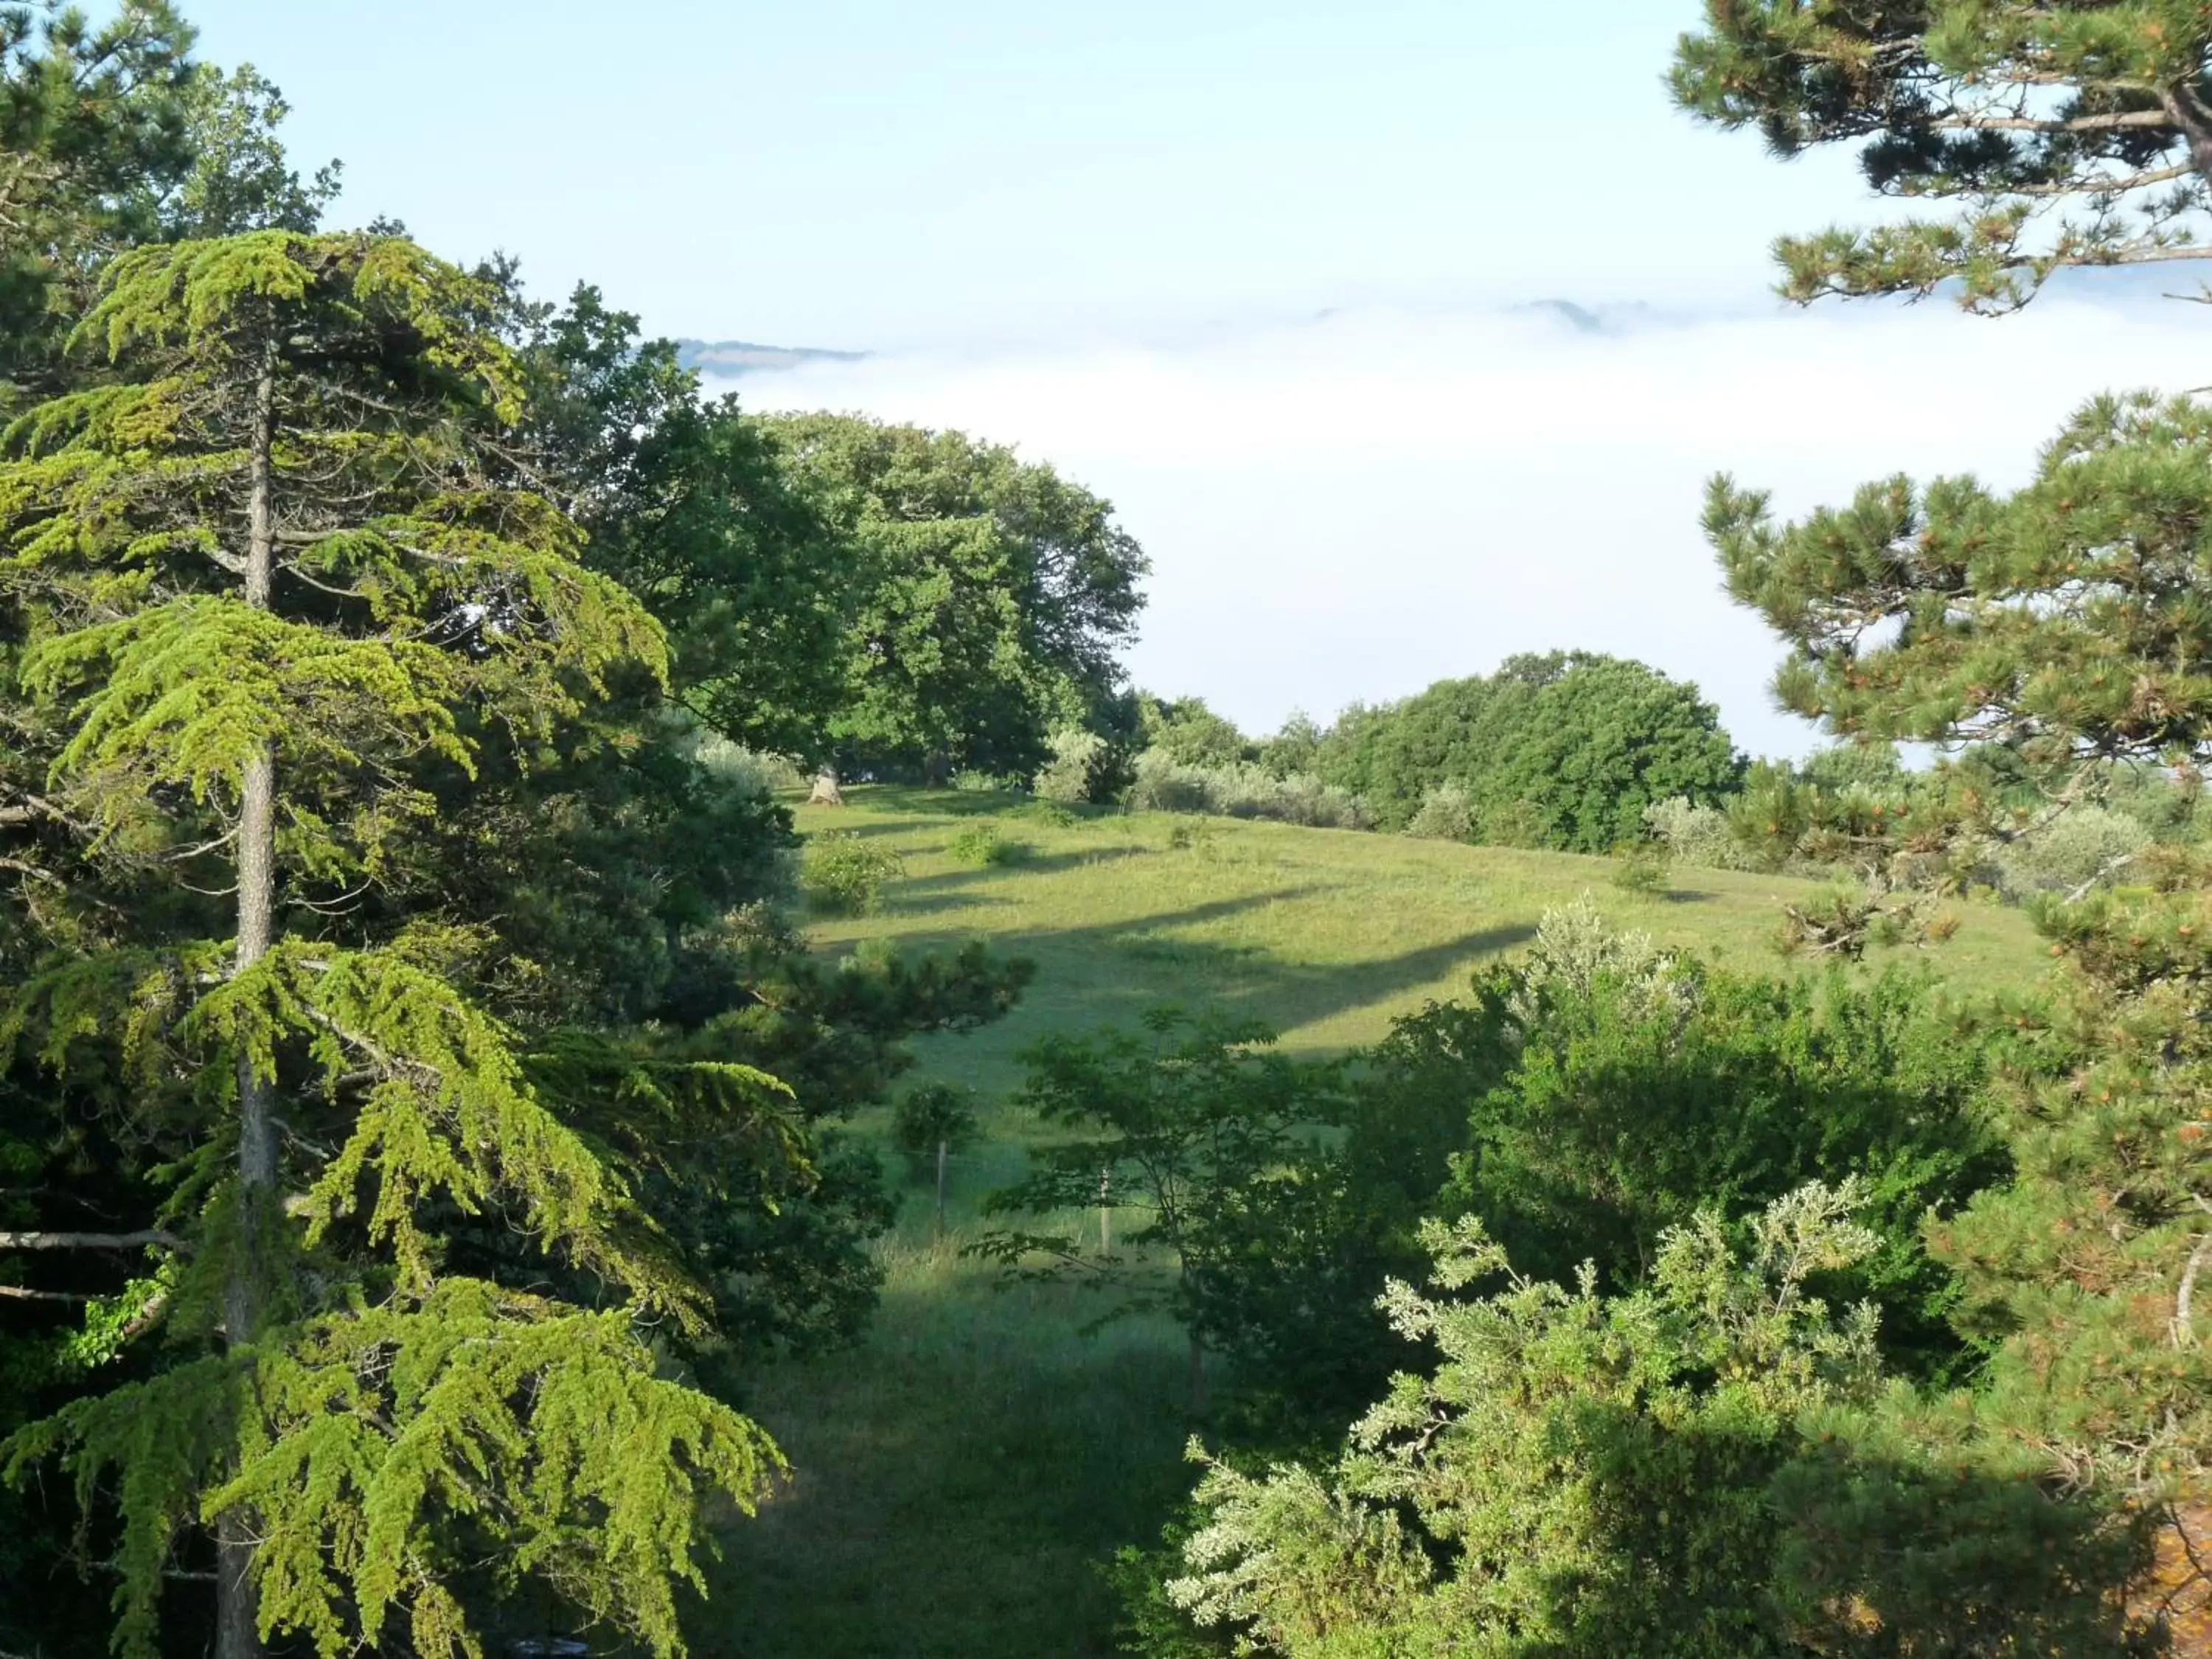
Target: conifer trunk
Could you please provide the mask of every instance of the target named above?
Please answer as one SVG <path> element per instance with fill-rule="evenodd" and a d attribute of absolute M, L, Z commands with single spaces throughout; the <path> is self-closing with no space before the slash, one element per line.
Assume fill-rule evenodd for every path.
<path fill-rule="evenodd" d="M 225 1333 L 233 1346 L 252 1341 L 260 1316 L 264 1234 L 273 1206 L 277 1158 L 270 1082 L 258 1074 L 250 1056 L 238 1060 L 240 1239 L 225 1289 Z M 237 915 L 235 976 L 250 969 L 265 955 L 271 943 L 274 877 L 275 771 L 273 753 L 265 744 L 247 763 L 243 781 L 236 854 Z M 255 387 L 250 449 L 246 558 L 242 595 L 249 606 L 266 610 L 270 601 L 274 540 L 270 482 L 275 416 L 276 349 L 267 349 Z M 258 1659 L 263 1651 L 258 1630 L 257 1591 L 251 1573 L 254 1530 L 249 1516 L 233 1510 L 218 1525 L 216 1659 Z"/>

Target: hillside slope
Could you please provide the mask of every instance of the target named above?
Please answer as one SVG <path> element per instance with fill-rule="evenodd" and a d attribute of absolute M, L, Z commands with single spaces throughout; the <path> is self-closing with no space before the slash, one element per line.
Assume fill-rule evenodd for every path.
<path fill-rule="evenodd" d="M 906 866 L 878 915 L 817 922 L 811 933 L 830 950 L 884 938 L 911 946 L 983 938 L 997 951 L 1036 960 L 1039 976 L 1016 1014 L 981 1035 L 923 1045 L 923 1071 L 999 1094 L 1019 1081 L 1013 1054 L 1043 1031 L 1131 1023 L 1138 1011 L 1160 1000 L 1222 1006 L 1267 1020 L 1292 1053 L 1336 1051 L 1381 1038 L 1394 1018 L 1463 993 L 1474 967 L 1531 939 L 1546 909 L 1587 895 L 1618 925 L 1649 932 L 1664 945 L 1750 969 L 1776 969 L 1780 905 L 1815 888 L 1789 878 L 1679 869 L 1663 895 L 1634 896 L 1613 887 L 1613 860 L 1574 854 L 1471 847 L 1370 834 L 1161 814 L 1109 815 L 1055 823 L 1046 811 L 984 793 L 856 788 L 847 808 L 801 808 L 802 830 L 852 830 L 897 851 Z M 2037 971 L 2032 931 L 2018 911 L 1969 903 L 1956 938 L 1938 951 L 1902 952 L 1960 983 L 2023 982 Z M 978 819 L 989 819 L 1023 855 L 1007 864 L 975 869 L 950 854 L 952 838 Z"/>
<path fill-rule="evenodd" d="M 910 1185 L 899 1230 L 881 1246 L 886 1280 L 881 1312 L 858 1351 L 770 1369 L 747 1407 L 781 1439 L 798 1471 L 789 1494 L 732 1531 L 699 1650 L 723 1659 L 1054 1659 L 1113 1654 L 1114 1602 L 1098 1568 L 1119 1544 L 1151 1541 L 1191 1480 L 1179 1452 L 1190 1431 L 1181 1334 L 1158 1318 L 1124 1321 L 1086 1335 L 1100 1302 L 1072 1287 L 995 1287 L 986 1267 L 961 1255 L 984 1194 L 1017 1176 L 1042 1127 L 1004 1101 L 1021 1076 L 1015 1053 L 1042 1033 L 1127 1023 L 1155 1002 L 1221 1005 L 1266 1018 L 1297 1053 L 1335 1051 L 1381 1037 L 1395 1016 L 1462 993 L 1474 965 L 1531 938 L 1546 908 L 1588 893 L 1611 917 L 1685 951 L 1771 969 L 1780 902 L 1805 883 L 1685 870 L 1664 896 L 1636 897 L 1613 888 L 1608 860 L 1217 820 L 1118 814 L 1060 823 L 1000 796 L 862 787 L 845 809 L 802 809 L 802 829 L 854 831 L 898 851 L 906 866 L 878 915 L 817 922 L 811 933 L 830 952 L 881 938 L 915 946 L 977 938 L 1038 963 L 1038 977 L 1012 1016 L 980 1034 L 922 1043 L 921 1073 L 975 1085 L 983 1097 L 984 1142 L 955 1161 L 951 1228 L 934 1240 L 927 1192 Z M 1951 982 L 2021 984 L 2039 970 L 2031 932 L 2017 912 L 1967 905 L 1958 937 L 1927 958 Z M 1016 862 L 976 869 L 948 851 L 961 830 L 986 817 L 1023 851 Z M 880 1138 L 884 1113 L 854 1126 Z"/>

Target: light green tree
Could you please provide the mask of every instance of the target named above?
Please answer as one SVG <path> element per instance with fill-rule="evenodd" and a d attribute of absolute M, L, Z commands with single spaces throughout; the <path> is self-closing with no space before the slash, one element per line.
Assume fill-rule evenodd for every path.
<path fill-rule="evenodd" d="M 3 1030 L 19 1053 L 113 1121 L 173 1144 L 150 1290 L 130 1289 L 147 1373 L 15 1434 L 5 1451 L 15 1479 L 58 1459 L 89 1517 L 112 1510 L 118 1648 L 153 1652 L 169 1568 L 196 1532 L 216 1534 L 218 1654 L 240 1659 L 283 1632 L 331 1656 L 385 1642 L 426 1654 L 480 1652 L 475 1598 L 530 1579 L 661 1654 L 681 1648 L 672 1587 L 696 1574 L 701 1494 L 716 1488 L 750 1510 L 780 1467 L 774 1446 L 745 1419 L 662 1374 L 637 1319 L 696 1321 L 699 1305 L 603 1156 L 540 1102 L 514 1034 L 466 999 L 451 970 L 471 943 L 456 930 L 350 902 L 385 880 L 443 780 L 468 775 L 488 750 L 525 765 L 615 679 L 661 671 L 661 633 L 621 588 L 586 569 L 568 520 L 513 480 L 520 378 L 488 330 L 497 294 L 401 240 L 271 232 L 139 250 L 116 262 L 77 341 L 106 371 L 15 422 L 0 459 L 0 574 L 15 682 L 50 739 L 43 789 L 10 802 L 7 822 L 44 836 L 42 954 L 10 960 Z M 763 1099 L 776 1085 L 740 1067 L 702 1066 L 684 1085 Z M 18 1250 L 117 1243 L 48 1234 L 7 1239 Z M 102 908 L 119 881 L 137 902 Z"/>

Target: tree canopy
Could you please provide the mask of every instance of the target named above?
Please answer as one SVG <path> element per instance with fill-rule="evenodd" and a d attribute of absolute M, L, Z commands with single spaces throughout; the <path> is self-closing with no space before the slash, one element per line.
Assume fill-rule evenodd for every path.
<path fill-rule="evenodd" d="M 761 422 L 793 485 L 844 538 L 858 573 L 859 599 L 843 653 L 850 700 L 830 727 L 839 752 L 853 763 L 943 775 L 958 769 L 1026 777 L 1045 759 L 1055 725 L 1095 723 L 1120 686 L 1115 650 L 1133 632 L 1147 562 L 1137 542 L 1115 521 L 1109 504 L 1007 449 L 966 437 L 838 415 L 769 416 Z"/>
<path fill-rule="evenodd" d="M 1742 768 L 1713 708 L 1689 686 L 1638 663 L 1582 652 L 1510 658 L 1493 675 L 1442 682 L 1396 705 L 1350 710 L 1316 746 L 1315 765 L 1322 778 L 1367 798 L 1384 828 L 1405 829 L 1432 792 L 1449 787 L 1465 792 L 1478 839 L 1601 853 L 1642 835 L 1644 809 L 1674 795 L 1707 800 L 1733 791 Z"/>
<path fill-rule="evenodd" d="M 1680 105 L 1726 128 L 1755 127 L 1780 157 L 1829 144 L 1856 145 L 1865 179 L 1880 196 L 1903 202 L 1955 202 L 1952 217 L 1905 216 L 1865 229 L 1833 228 L 1776 244 L 1790 298 L 1929 292 L 1953 282 L 1964 305 L 1996 312 L 2022 305 L 2060 268 L 2203 259 L 2212 253 L 2203 237 L 2212 202 L 2212 15 L 2193 0 L 1945 0 L 1899 6 L 1879 0 L 1708 0 L 1706 27 L 1681 38 L 1670 82 Z"/>

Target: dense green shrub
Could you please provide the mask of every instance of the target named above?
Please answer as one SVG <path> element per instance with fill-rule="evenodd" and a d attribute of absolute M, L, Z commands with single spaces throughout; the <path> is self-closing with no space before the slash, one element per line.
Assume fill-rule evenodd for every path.
<path fill-rule="evenodd" d="M 1232 722 L 1212 711 L 1197 696 L 1167 701 L 1140 695 L 1138 703 L 1143 748 L 1158 751 L 1180 765 L 1206 768 L 1232 766 L 1256 760 L 1257 750 Z"/>
<path fill-rule="evenodd" d="M 1743 870 L 1759 867 L 1759 859 L 1739 842 L 1731 827 L 1729 813 L 1719 807 L 1697 804 L 1686 797 L 1676 796 L 1645 808 L 1645 825 L 1652 836 L 1665 846 L 1672 860 L 1685 866 L 1718 870 Z"/>
<path fill-rule="evenodd" d="M 805 789 L 811 780 L 790 757 L 754 750 L 714 733 L 702 733 L 692 745 L 692 758 L 720 785 L 737 793 L 766 797 L 777 793 Z"/>
<path fill-rule="evenodd" d="M 1003 865 L 1017 861 L 1027 854 L 1025 844 L 1006 836 L 996 823 L 979 819 L 963 827 L 947 843 L 947 854 L 958 862 L 977 867 Z"/>
<path fill-rule="evenodd" d="M 1885 1413 L 1911 1408 L 1884 1381 L 1871 1309 L 1838 1305 L 1820 1291 L 1878 1247 L 1854 1217 L 1858 1186 L 1804 1183 L 1733 1223 L 1709 1206 L 1663 1233 L 1624 1291 L 1527 1275 L 1474 1219 L 1424 1229 L 1432 1291 L 1395 1282 L 1385 1297 L 1395 1333 L 1435 1357 L 1398 1377 L 1332 1457 L 1249 1468 L 1207 1459 L 1191 1522 L 1170 1535 L 1181 1561 L 1158 1590 L 1122 1582 L 1146 1653 L 1182 1659 L 1213 1632 L 1281 1659 L 1439 1659 L 1445 1655 L 1589 1659 L 1802 1659 L 1805 1654 L 2121 1654 L 2128 1541 L 2088 1504 L 2059 1505 L 2042 1486 L 1945 1448 L 1905 1448 L 1884 1431 Z M 1188 1616 L 1182 1632 L 1162 1618 L 1162 1598 Z"/>
<path fill-rule="evenodd" d="M 825 831 L 809 838 L 804 855 L 802 885 L 811 908 L 828 915 L 865 915 L 879 908 L 886 884 L 903 873 L 903 861 L 896 853 L 852 831 Z"/>

